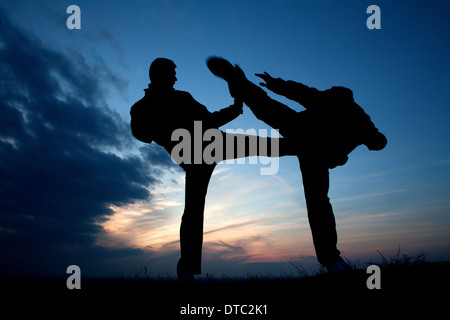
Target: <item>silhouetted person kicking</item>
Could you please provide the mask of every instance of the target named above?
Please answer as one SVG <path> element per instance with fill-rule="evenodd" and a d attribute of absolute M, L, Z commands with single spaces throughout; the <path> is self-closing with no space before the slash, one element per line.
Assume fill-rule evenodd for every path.
<path fill-rule="evenodd" d="M 250 136 L 224 133 L 217 128 L 233 120 L 242 113 L 242 101 L 235 100 L 235 104 L 216 112 L 210 113 L 206 107 L 199 103 L 187 92 L 176 90 L 173 87 L 176 81 L 175 63 L 165 58 L 158 58 L 152 62 L 149 71 L 150 83 L 144 97 L 133 105 L 130 112 L 131 116 L 131 127 L 134 136 L 141 141 L 148 143 L 155 142 L 165 148 L 170 155 L 174 156 L 172 151 L 179 143 L 178 139 L 174 139 L 173 134 L 178 130 L 187 130 L 192 138 L 189 150 L 182 150 L 190 155 L 186 162 L 186 154 L 175 160 L 186 171 L 185 198 L 185 206 L 180 229 L 180 241 L 181 257 L 177 266 L 177 273 L 180 278 L 189 281 L 193 279 L 193 274 L 201 274 L 201 260 L 205 199 L 210 178 L 217 163 L 225 159 L 232 159 L 249 156 L 271 156 L 286 155 L 287 152 L 282 139 L 257 137 L 259 141 L 257 148 L 250 148 L 249 144 L 240 150 L 238 145 L 234 145 L 235 150 L 226 150 L 224 142 L 223 146 L 224 150 L 220 156 L 215 162 L 205 161 L 202 156 L 203 149 L 196 149 L 194 140 L 195 130 L 199 130 L 197 121 L 201 121 L 201 137 L 208 129 L 218 130 L 214 133 L 222 135 L 224 141 L 228 138 L 245 137 L 249 142 Z M 271 146 L 279 146 L 281 150 L 272 150 Z M 259 148 L 262 144 L 268 148 Z M 200 163 L 197 156 L 201 156 Z"/>
<path fill-rule="evenodd" d="M 330 272 L 352 269 L 340 256 L 340 252 L 337 248 L 337 236 L 335 219 L 330 201 L 328 197 L 329 183 L 329 169 L 345 164 L 348 159 L 348 154 L 358 146 L 364 144 L 370 150 L 382 150 L 387 143 L 385 136 L 381 134 L 361 107 L 354 102 L 352 90 L 342 87 L 333 87 L 325 91 L 321 91 L 296 82 L 273 78 L 267 73 L 255 75 L 266 81 L 261 85 L 276 93 L 299 103 L 305 107 L 305 111 L 297 112 L 283 104 L 270 98 L 264 90 L 247 80 L 242 70 L 237 66 L 233 67 L 228 61 L 220 58 L 210 58 L 207 63 L 211 71 L 228 82 L 230 91 L 235 98 L 242 99 L 258 119 L 279 130 L 287 143 L 296 148 L 302 174 L 304 190 L 309 220 L 314 244 L 318 261 Z"/>

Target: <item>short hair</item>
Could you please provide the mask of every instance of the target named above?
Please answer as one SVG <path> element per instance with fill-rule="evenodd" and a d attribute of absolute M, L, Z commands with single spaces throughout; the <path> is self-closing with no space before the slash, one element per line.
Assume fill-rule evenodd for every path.
<path fill-rule="evenodd" d="M 149 77 L 151 82 L 157 81 L 159 80 L 156 79 L 161 78 L 166 76 L 168 70 L 176 68 L 176 66 L 174 62 L 168 59 L 164 58 L 156 58 L 151 64 L 149 70 Z"/>

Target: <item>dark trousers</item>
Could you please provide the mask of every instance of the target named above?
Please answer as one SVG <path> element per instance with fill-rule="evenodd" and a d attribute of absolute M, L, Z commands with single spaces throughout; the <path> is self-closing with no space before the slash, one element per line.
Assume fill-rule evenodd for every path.
<path fill-rule="evenodd" d="M 214 169 L 216 165 L 194 165 L 186 166 L 185 197 L 185 206 L 180 229 L 180 243 L 181 257 L 177 266 L 177 271 L 178 275 L 183 274 L 201 274 L 201 263 L 203 236 L 204 210 L 208 185 Z"/>
<path fill-rule="evenodd" d="M 177 269 L 177 274 L 201 274 L 201 264 L 203 236 L 204 211 L 208 185 L 216 164 L 181 164 L 186 173 L 185 182 L 185 207 L 181 222 L 180 233 L 180 244 L 181 256 L 178 262 Z M 267 148 L 251 148 L 247 145 L 238 151 L 237 146 L 233 152 L 226 152 L 224 144 L 223 156 L 223 160 L 230 159 L 236 159 L 251 156 L 275 156 L 294 155 L 294 153 L 290 152 L 284 139 L 272 138 L 257 138 L 262 140 L 261 146 L 266 144 Z M 224 133 L 224 142 L 227 136 L 242 137 L 250 139 L 247 135 L 231 134 Z M 278 152 L 271 149 L 273 139 L 277 140 L 279 148 Z"/>
<path fill-rule="evenodd" d="M 264 90 L 248 81 L 243 94 L 243 101 L 252 111 L 258 119 L 279 130 L 287 144 L 296 148 L 301 170 L 309 221 L 316 253 L 319 264 L 326 265 L 336 260 L 340 253 L 337 247 L 337 234 L 334 213 L 328 196 L 329 184 L 329 151 L 321 143 L 321 136 L 323 132 L 315 121 L 317 118 L 315 114 L 309 111 L 297 112 L 285 105 L 268 97 Z"/>
<path fill-rule="evenodd" d="M 329 170 L 326 164 L 316 159 L 306 158 L 300 156 L 299 159 L 303 182 L 304 191 L 309 222 L 312 234 L 313 241 L 318 261 L 325 266 L 333 262 L 338 258 L 340 253 L 337 247 L 337 236 L 335 219 L 331 203 L 328 196 L 329 184 Z"/>

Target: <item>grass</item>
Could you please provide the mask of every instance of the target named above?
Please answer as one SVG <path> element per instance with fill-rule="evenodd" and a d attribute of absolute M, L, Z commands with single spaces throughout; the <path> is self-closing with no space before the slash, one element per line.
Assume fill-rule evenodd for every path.
<path fill-rule="evenodd" d="M 412 256 L 405 254 L 401 254 L 400 251 L 401 251 L 400 246 L 397 251 L 396 255 L 386 258 L 381 252 L 377 250 L 382 259 L 381 263 L 379 263 L 380 267 L 384 267 L 384 268 L 388 267 L 399 266 L 409 266 L 414 265 L 421 264 L 425 262 L 426 254 L 423 252 L 421 252 L 415 255 L 416 256 Z M 376 263 L 372 263 L 370 264 L 374 264 Z"/>
<path fill-rule="evenodd" d="M 396 254 L 390 256 L 380 253 L 380 261 L 363 263 L 359 261 L 353 262 L 354 271 L 333 275 L 328 274 L 319 268 L 310 272 L 298 264 L 292 263 L 293 275 L 285 277 L 250 273 L 244 278 L 216 278 L 210 275 L 206 275 L 193 284 L 182 284 L 168 277 L 149 278 L 149 263 L 140 267 L 131 276 L 106 279 L 82 279 L 81 290 L 68 290 L 65 285 L 66 278 L 46 279 L 16 279 L 0 278 L 1 288 L 7 298 L 1 302 L 4 309 L 13 308 L 14 314 L 20 318 L 22 312 L 31 312 L 35 317 L 41 310 L 45 314 L 66 308 L 72 313 L 79 311 L 104 317 L 111 314 L 115 319 L 121 311 L 128 318 L 133 314 L 152 319 L 203 319 L 199 317 L 180 315 L 180 308 L 184 306 L 207 306 L 219 308 L 224 305 L 243 304 L 267 305 L 268 316 L 248 316 L 243 319 L 288 319 L 312 310 L 318 318 L 331 310 L 338 310 L 350 318 L 375 314 L 383 317 L 397 313 L 403 320 L 410 312 L 412 316 L 426 310 L 428 314 L 442 310 L 448 296 L 445 292 L 450 284 L 449 280 L 450 262 L 426 262 L 423 252 L 412 256 L 401 253 L 399 249 Z M 369 290 L 366 285 L 367 278 L 371 275 L 366 273 L 366 269 L 369 264 L 377 264 L 381 269 L 381 290 Z M 236 319 L 231 314 L 222 319 Z M 211 318 L 219 320 L 221 315 L 217 314 Z M 155 317 L 156 314 L 164 314 L 164 317 Z"/>

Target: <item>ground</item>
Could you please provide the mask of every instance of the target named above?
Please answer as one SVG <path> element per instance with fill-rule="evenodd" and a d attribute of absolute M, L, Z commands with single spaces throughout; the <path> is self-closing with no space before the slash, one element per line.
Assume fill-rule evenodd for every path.
<path fill-rule="evenodd" d="M 298 278 L 268 278 L 256 276 L 243 279 L 219 279 L 203 278 L 191 284 L 183 284 L 174 280 L 117 278 L 109 279 L 82 279 L 80 290 L 66 288 L 66 279 L 2 277 L 2 311 L 11 311 L 15 318 L 43 315 L 52 318 L 62 318 L 66 316 L 87 315 L 91 319 L 97 316 L 104 318 L 110 316 L 114 318 L 138 316 L 145 319 L 284 319 L 309 317 L 308 315 L 324 316 L 333 312 L 346 317 L 374 317 L 417 315 L 422 314 L 428 317 L 435 313 L 445 312 L 448 296 L 450 262 L 441 262 L 381 267 L 381 289 L 368 289 L 366 282 L 370 275 L 364 269 L 335 275 L 323 274 Z M 208 313 L 213 307 L 214 313 Z"/>

